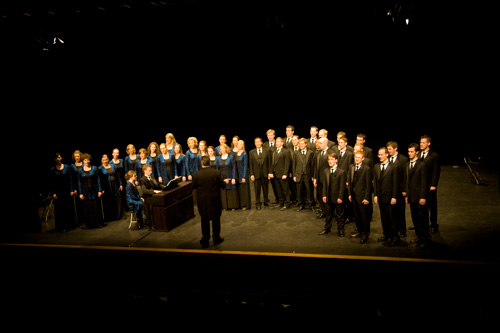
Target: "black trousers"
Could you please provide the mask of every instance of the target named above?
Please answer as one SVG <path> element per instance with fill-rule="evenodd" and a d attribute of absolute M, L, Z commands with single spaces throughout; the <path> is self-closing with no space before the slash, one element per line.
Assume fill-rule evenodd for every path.
<path fill-rule="evenodd" d="M 261 199 L 261 188 L 262 190 L 264 200 L 264 204 L 268 204 L 269 203 L 268 192 L 268 179 L 265 177 L 261 177 L 257 179 L 255 179 L 254 184 L 256 202 L 257 206 L 262 204 Z"/>
<path fill-rule="evenodd" d="M 354 194 L 352 198 L 353 210 L 356 225 L 358 232 L 362 235 L 370 235 L 370 204 L 359 204 L 356 200 Z"/>
<path fill-rule="evenodd" d="M 313 199 L 311 186 L 313 186 L 309 179 L 308 179 L 306 175 L 302 175 L 301 179 L 300 181 L 296 183 L 296 190 L 297 188 L 296 196 L 299 205 L 303 205 L 305 204 L 304 200 L 304 196 L 306 198 L 306 202 L 312 206 L 313 204 L 314 199 Z"/>
<path fill-rule="evenodd" d="M 330 231 L 333 224 L 334 218 L 337 222 L 337 230 L 344 230 L 346 220 L 345 209 L 345 201 L 340 204 L 331 202 L 327 202 L 324 207 L 326 217 L 325 220 L 325 226 L 323 230 Z"/>
<path fill-rule="evenodd" d="M 391 205 L 390 203 L 383 203 L 379 201 L 379 205 L 381 222 L 384 236 L 389 239 L 393 239 L 398 236 L 396 225 L 395 212 L 395 205 Z"/>
<path fill-rule="evenodd" d="M 208 241 L 210 238 L 210 220 L 202 217 L 201 220 L 202 237 L 202 241 Z M 212 237 L 215 241 L 216 240 L 220 238 L 221 225 L 220 221 L 220 217 L 218 217 L 212 220 Z"/>
<path fill-rule="evenodd" d="M 288 178 L 284 180 L 281 178 L 275 180 L 276 184 L 276 185 L 278 197 L 278 201 L 280 206 L 288 205 L 290 200 L 290 195 L 289 191 Z"/>
<path fill-rule="evenodd" d="M 410 203 L 410 207 L 412 220 L 415 228 L 415 233 L 418 239 L 425 241 L 429 240 L 430 236 L 429 231 L 430 230 L 429 225 L 429 209 L 427 205 L 421 205 L 418 203 Z"/>

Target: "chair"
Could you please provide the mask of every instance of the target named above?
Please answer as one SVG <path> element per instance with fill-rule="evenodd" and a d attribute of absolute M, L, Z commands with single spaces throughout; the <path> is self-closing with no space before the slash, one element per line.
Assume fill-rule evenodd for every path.
<path fill-rule="evenodd" d="M 482 157 L 479 157 L 476 163 L 469 158 L 464 157 L 465 164 L 467 165 L 470 172 L 474 180 L 477 185 L 484 185 L 485 183 L 480 176 L 478 171 L 480 166 L 481 158 Z"/>
<path fill-rule="evenodd" d="M 137 217 L 134 211 L 134 206 L 129 204 L 129 207 L 131 211 L 131 216 L 129 226 L 129 230 L 131 229 L 133 224 L 137 224 Z"/>

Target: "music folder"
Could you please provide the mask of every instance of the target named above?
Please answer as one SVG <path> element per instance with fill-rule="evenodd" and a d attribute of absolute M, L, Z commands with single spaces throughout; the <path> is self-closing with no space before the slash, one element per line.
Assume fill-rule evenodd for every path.
<path fill-rule="evenodd" d="M 179 177 L 179 176 L 169 181 L 167 185 L 161 190 L 166 191 L 167 191 L 177 186 L 181 181 L 182 177 Z"/>

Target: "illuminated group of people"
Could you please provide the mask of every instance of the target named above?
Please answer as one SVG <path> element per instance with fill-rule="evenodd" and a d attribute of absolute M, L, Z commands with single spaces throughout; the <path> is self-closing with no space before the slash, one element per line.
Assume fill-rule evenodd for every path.
<path fill-rule="evenodd" d="M 336 142 L 328 140 L 328 130 L 310 127 L 310 137 L 306 138 L 295 135 L 293 126 L 287 126 L 285 137 L 276 137 L 276 132 L 270 128 L 266 133 L 266 142 L 260 136 L 254 139 L 254 148 L 247 152 L 245 142 L 235 135 L 228 146 L 226 136 L 220 135 L 218 147 L 208 146 L 206 141 L 198 141 L 196 137 L 188 137 L 187 143 L 188 148 L 185 153 L 171 132 L 166 135 L 164 143 L 151 142 L 147 148 L 142 148 L 137 152 L 133 144 L 126 147 L 127 156 L 123 159 L 119 158 L 120 152 L 116 147 L 113 151 L 111 160 L 107 155 L 102 155 L 100 167 L 93 166 L 91 156 L 77 150 L 72 154 L 73 164 L 64 165 L 60 154 L 56 154 L 54 167 L 50 170 L 53 197 L 55 202 L 56 230 L 63 231 L 79 226 L 86 228 L 102 227 L 104 222 L 121 219 L 125 210 L 132 210 L 136 213 L 140 227 L 145 226 L 142 217 L 144 198 L 167 185 L 170 180 L 181 177 L 183 181 L 192 180 L 192 175 L 201 169 L 201 157 L 207 155 L 210 160 L 210 167 L 220 170 L 222 179 L 226 180 L 226 186 L 221 191 L 221 205 L 225 210 L 248 209 L 252 207 L 249 183 L 253 183 L 256 209 L 261 210 L 263 206 L 283 210 L 294 208 L 298 211 L 308 208 L 316 212 L 318 218 L 325 218 L 325 225 L 320 235 L 329 234 L 335 221 L 339 236 L 345 236 L 345 223 L 355 220 L 356 230 L 350 237 L 359 237 L 362 244 L 368 240 L 373 212 L 373 203 L 379 205 L 383 234 L 378 240 L 395 246 L 406 233 L 405 203 L 409 203 L 413 225 L 417 238 L 412 241 L 423 247 L 428 245 L 430 234 L 438 231 L 437 216 L 437 186 L 440 170 L 437 153 L 430 150 L 431 140 L 429 136 L 422 136 L 419 143 L 409 144 L 407 157 L 398 152 L 398 143 L 391 141 L 377 151 L 377 162 L 371 149 L 365 146 L 366 136 L 358 133 L 354 146 L 348 145 L 346 133 L 338 132 Z M 270 201 L 269 186 L 276 200 Z"/>

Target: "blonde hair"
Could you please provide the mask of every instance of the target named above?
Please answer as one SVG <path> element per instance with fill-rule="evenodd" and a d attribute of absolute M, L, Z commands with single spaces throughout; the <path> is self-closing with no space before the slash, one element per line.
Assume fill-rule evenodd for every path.
<path fill-rule="evenodd" d="M 75 161 L 75 154 L 79 154 L 80 156 L 80 160 L 83 161 L 82 157 L 82 153 L 78 150 L 75 150 L 72 155 L 72 160 Z"/>
<path fill-rule="evenodd" d="M 220 147 L 219 150 L 220 153 L 220 149 L 223 148 L 225 149 L 227 155 L 228 153 L 229 155 L 230 150 L 228 145 L 226 144 L 222 144 L 218 147 Z"/>
<path fill-rule="evenodd" d="M 136 149 L 134 145 L 132 144 L 128 144 L 126 150 L 129 155 L 129 149 L 133 149 L 133 152 L 131 153 L 135 154 L 136 153 Z"/>
<path fill-rule="evenodd" d="M 238 142 L 239 145 L 241 143 L 243 146 L 243 151 L 245 151 L 245 142 L 244 141 L 240 139 Z"/>
<path fill-rule="evenodd" d="M 167 137 L 171 139 L 172 143 L 172 147 L 173 146 L 176 144 L 176 140 L 173 134 L 171 133 L 167 133 L 165 136 L 165 141 L 167 141 L 166 139 Z"/>
<path fill-rule="evenodd" d="M 187 140 L 188 145 L 189 147 L 189 142 L 192 141 L 194 141 L 195 147 L 199 146 L 198 145 L 198 141 L 196 137 L 189 137 Z"/>

